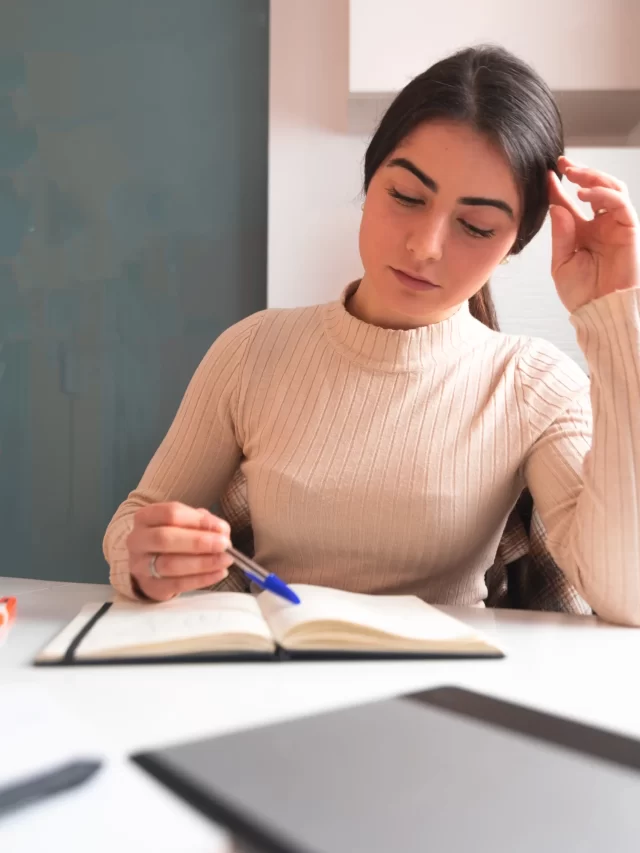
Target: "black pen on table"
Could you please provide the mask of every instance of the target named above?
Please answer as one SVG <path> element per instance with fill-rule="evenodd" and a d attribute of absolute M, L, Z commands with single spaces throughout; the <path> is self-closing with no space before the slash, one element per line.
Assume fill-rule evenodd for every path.
<path fill-rule="evenodd" d="M 21 781 L 0 787 L 0 817 L 13 811 L 57 794 L 74 788 L 82 784 L 92 777 L 101 766 L 101 762 L 94 760 L 77 760 L 59 766 L 52 770 L 37 775 Z"/>

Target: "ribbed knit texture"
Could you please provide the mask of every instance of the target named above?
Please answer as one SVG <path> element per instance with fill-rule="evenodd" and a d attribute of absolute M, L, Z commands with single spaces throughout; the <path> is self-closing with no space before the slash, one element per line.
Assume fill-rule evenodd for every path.
<path fill-rule="evenodd" d="M 588 304 L 571 317 L 589 366 L 591 383 L 575 363 L 546 341 L 494 333 L 472 318 L 466 304 L 448 321 L 408 331 L 382 329 L 358 320 L 344 306 L 355 282 L 333 303 L 298 309 L 269 309 L 250 316 L 224 332 L 212 346 L 194 375 L 172 426 L 137 487 L 118 510 L 107 531 L 104 545 L 114 587 L 132 597 L 126 542 L 135 510 L 151 502 L 173 500 L 208 508 L 221 497 L 239 464 L 246 477 L 257 561 L 288 581 L 327 585 L 370 593 L 413 593 L 433 603 L 479 605 L 486 596 L 484 573 L 493 561 L 506 518 L 523 487 L 528 484 L 547 531 L 549 550 L 582 595 L 602 618 L 640 624 L 640 416 L 640 290 L 617 292 Z"/>

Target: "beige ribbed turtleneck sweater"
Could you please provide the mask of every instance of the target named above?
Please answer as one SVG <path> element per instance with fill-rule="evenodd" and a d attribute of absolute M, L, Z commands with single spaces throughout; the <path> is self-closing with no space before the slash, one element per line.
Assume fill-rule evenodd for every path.
<path fill-rule="evenodd" d="M 408 331 L 380 329 L 351 316 L 344 305 L 356 282 L 336 302 L 299 309 L 270 309 L 254 314 L 225 331 L 214 343 L 193 378 L 171 428 L 136 489 L 119 508 L 105 535 L 105 551 L 115 589 L 133 596 L 125 541 L 137 509 L 151 502 L 173 500 L 207 508 L 219 500 L 240 464 L 246 479 L 257 561 L 285 579 L 372 593 L 413 593 L 433 603 L 477 605 L 486 597 L 485 571 L 492 564 L 507 516 L 524 485 L 529 487 L 546 528 L 549 550 L 588 603 L 605 619 L 640 624 L 640 290 L 617 292 L 581 308 L 571 318 L 591 373 L 591 383 L 575 364 L 548 342 L 494 333 L 472 318 L 466 305 L 445 322 Z"/>

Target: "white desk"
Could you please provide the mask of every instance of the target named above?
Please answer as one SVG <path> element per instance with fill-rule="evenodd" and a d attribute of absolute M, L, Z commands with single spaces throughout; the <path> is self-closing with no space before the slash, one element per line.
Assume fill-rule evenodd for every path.
<path fill-rule="evenodd" d="M 608 626 L 591 617 L 458 608 L 446 609 L 494 638 L 509 654 L 502 661 L 419 661 L 403 662 L 174 665 L 39 669 L 29 666 L 34 654 L 89 601 L 106 600 L 111 594 L 108 586 L 0 579 L 0 594 L 18 596 L 18 619 L 0 652 L 0 694 L 16 683 L 39 684 L 99 731 L 115 762 L 134 751 L 379 698 L 445 684 L 464 686 L 640 737 L 640 630 Z M 123 765 L 121 770 L 144 795 L 123 819 L 145 824 L 146 847 L 170 851 L 172 840 L 180 836 L 180 852 L 228 850 L 221 834 L 133 767 Z M 88 830 L 84 837 L 85 850 L 93 833 Z M 120 853 L 136 847 L 120 844 Z M 113 805 L 112 817 L 117 821 L 117 807 Z M 66 843 L 59 850 L 75 850 Z"/>

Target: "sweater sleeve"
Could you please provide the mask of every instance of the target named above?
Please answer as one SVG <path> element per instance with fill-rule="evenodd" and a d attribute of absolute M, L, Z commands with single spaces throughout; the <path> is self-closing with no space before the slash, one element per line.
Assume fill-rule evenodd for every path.
<path fill-rule="evenodd" d="M 571 318 L 589 367 L 590 381 L 574 363 L 553 348 L 531 347 L 521 358 L 520 371 L 522 398 L 531 433 L 531 443 L 524 467 L 524 475 L 546 529 L 548 550 L 576 588 L 600 617 L 621 624 L 640 627 L 640 289 L 616 292 L 583 306 Z"/>
<path fill-rule="evenodd" d="M 195 507 L 210 507 L 219 500 L 237 468 L 242 455 L 242 442 L 237 413 L 242 405 L 242 371 L 250 343 L 261 322 L 263 311 L 241 321 L 223 332 L 215 341 L 196 370 L 168 432 L 149 464 L 138 486 L 118 508 L 105 533 L 103 550 L 110 567 L 110 580 L 116 590 L 129 597 L 136 597 L 129 569 L 127 538 L 133 527 L 133 518 L 137 510 L 154 502 L 177 501 Z"/>

